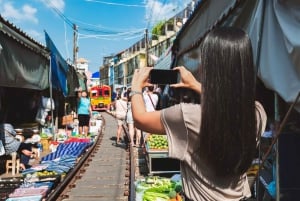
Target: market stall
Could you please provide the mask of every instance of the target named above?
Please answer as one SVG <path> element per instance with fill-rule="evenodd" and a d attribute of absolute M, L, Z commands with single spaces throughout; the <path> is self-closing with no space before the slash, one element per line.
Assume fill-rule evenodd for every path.
<path fill-rule="evenodd" d="M 147 163 L 150 175 L 157 174 L 172 173 L 176 173 L 180 172 L 180 165 L 179 160 L 171 158 L 169 158 L 168 153 L 168 144 L 166 135 L 157 135 L 153 134 L 148 137 L 148 138 L 145 145 L 146 147 L 146 154 L 145 156 Z"/>
<path fill-rule="evenodd" d="M 149 176 L 145 178 L 137 180 L 135 183 L 136 191 L 136 201 L 151 201 L 155 200 L 166 201 L 183 201 L 182 190 L 182 185 L 180 175 L 174 175 L 173 177 L 169 178 L 157 176 Z"/>

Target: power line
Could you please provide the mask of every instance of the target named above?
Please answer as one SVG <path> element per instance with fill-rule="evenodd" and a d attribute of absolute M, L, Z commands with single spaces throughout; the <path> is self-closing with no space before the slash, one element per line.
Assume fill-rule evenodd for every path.
<path fill-rule="evenodd" d="M 65 41 L 65 45 L 67 56 L 68 59 L 69 57 L 69 53 L 67 39 L 66 25 L 65 21 L 64 24 L 64 33 Z"/>
<path fill-rule="evenodd" d="M 132 7 L 146 7 L 145 5 L 131 4 L 126 4 L 118 3 L 108 2 L 96 0 L 84 0 L 87 2 L 92 2 L 104 4 L 109 5 L 121 6 Z"/>
<path fill-rule="evenodd" d="M 110 30 L 107 28 L 99 28 L 99 26 L 94 25 L 82 22 L 83 21 L 76 20 L 79 22 L 84 25 L 87 25 L 95 28 L 90 28 L 86 26 L 78 26 L 78 30 L 75 31 L 79 34 L 79 30 L 84 32 L 96 34 L 98 35 L 91 35 L 90 38 L 99 38 L 123 36 L 126 37 L 135 37 L 137 36 L 131 34 L 134 34 L 139 35 L 145 30 L 143 29 L 139 29 L 131 31 L 127 31 L 125 32 L 114 30 Z M 74 25 L 73 21 L 77 21 L 75 20 L 72 21 L 67 17 L 58 9 L 52 4 L 50 0 L 46 0 L 49 4 L 52 9 L 62 18 L 64 22 L 68 24 L 72 29 Z M 87 34 L 85 34 L 85 39 L 87 36 Z M 85 1 L 89 1 L 91 0 L 87 0 Z"/>
<path fill-rule="evenodd" d="M 85 32 L 96 34 L 100 34 L 113 35 L 124 35 L 138 33 L 142 32 L 143 29 L 139 29 L 131 31 L 123 32 L 118 31 L 106 30 L 97 29 L 89 28 L 83 28 L 79 26 L 79 28 L 82 32 L 86 31 Z"/>
<path fill-rule="evenodd" d="M 146 28 L 147 29 L 149 30 L 150 24 L 150 23 L 152 20 L 152 15 L 155 1 L 152 1 L 152 4 L 150 10 L 150 15 L 146 17 L 149 17 L 148 22 Z M 149 0 L 148 1 L 149 3 Z"/>
<path fill-rule="evenodd" d="M 140 34 L 138 34 L 130 36 L 131 35 L 125 36 L 118 36 L 118 37 L 110 35 L 100 35 L 84 34 L 80 34 L 79 32 L 79 38 L 82 39 L 93 38 L 97 39 L 110 40 L 116 41 L 123 40 L 131 40 L 137 38 L 142 38 L 144 35 L 144 33 Z"/>
<path fill-rule="evenodd" d="M 114 29 L 98 25 L 96 25 L 84 22 L 76 19 L 72 19 L 75 23 L 76 21 L 78 25 L 81 30 L 80 26 L 81 27 L 80 25 L 80 24 L 84 25 L 82 27 L 90 27 L 95 28 L 90 30 L 102 30 L 100 31 L 104 30 L 111 31 L 114 35 L 114 33 L 133 32 L 137 32 L 142 31 L 145 29 L 143 28 L 138 28 L 134 30 L 128 30 L 130 31 L 123 29 Z M 82 28 L 83 29 L 88 29 L 86 28 Z"/>
<path fill-rule="evenodd" d="M 50 0 L 46 0 L 46 1 L 50 6 L 63 20 L 72 28 L 74 23 L 70 20 L 57 8 L 56 7 Z"/>

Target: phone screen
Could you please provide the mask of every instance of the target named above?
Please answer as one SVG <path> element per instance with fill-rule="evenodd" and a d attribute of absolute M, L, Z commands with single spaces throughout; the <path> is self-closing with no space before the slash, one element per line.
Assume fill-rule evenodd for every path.
<path fill-rule="evenodd" d="M 150 83 L 155 84 L 174 84 L 178 82 L 178 71 L 176 70 L 168 70 L 156 69 L 152 69 L 150 72 Z"/>

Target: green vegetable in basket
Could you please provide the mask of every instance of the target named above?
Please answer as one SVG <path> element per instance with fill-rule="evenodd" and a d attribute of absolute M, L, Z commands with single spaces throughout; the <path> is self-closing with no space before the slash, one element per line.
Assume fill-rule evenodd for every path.
<path fill-rule="evenodd" d="M 145 192 L 143 196 L 143 201 L 167 201 L 171 198 L 169 196 L 163 193 L 151 192 Z"/>
<path fill-rule="evenodd" d="M 172 190 L 171 190 L 168 195 L 171 199 L 174 198 L 176 198 L 176 194 L 177 196 L 176 191 Z"/>
<path fill-rule="evenodd" d="M 176 192 L 178 193 L 182 191 L 182 185 L 180 184 L 176 184 L 175 189 Z"/>

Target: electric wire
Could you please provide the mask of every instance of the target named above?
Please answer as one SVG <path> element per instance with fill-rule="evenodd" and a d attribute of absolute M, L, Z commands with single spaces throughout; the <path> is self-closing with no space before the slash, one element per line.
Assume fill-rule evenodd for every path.
<path fill-rule="evenodd" d="M 117 35 L 127 35 L 131 37 L 132 37 L 132 33 L 136 33 L 137 34 L 136 37 L 139 37 L 141 32 L 145 31 L 143 30 L 145 29 L 139 29 L 132 31 L 125 32 L 112 30 L 106 29 L 108 30 L 104 30 L 104 28 L 98 28 L 100 29 L 86 27 L 84 26 L 78 26 L 78 30 L 73 30 L 78 32 L 79 34 L 79 30 L 84 32 L 96 34 L 104 34 L 111 35 L 112 38 L 116 36 Z M 67 17 L 57 8 L 53 4 L 50 0 L 46 0 L 46 1 L 50 6 L 64 21 L 66 23 L 67 23 L 72 29 L 75 23 L 72 21 Z M 95 37 L 95 35 L 92 35 L 91 38 L 102 38 L 106 36 L 98 36 L 100 37 Z M 100 27 L 98 26 L 85 23 L 87 25 L 95 27 Z M 82 24 L 84 24 L 83 22 Z"/>
<path fill-rule="evenodd" d="M 118 38 L 116 37 L 109 36 L 97 35 L 85 34 L 81 34 L 79 33 L 78 37 L 81 39 L 93 38 L 107 40 L 117 41 L 118 40 L 130 40 L 135 38 L 139 38 L 144 36 L 144 34 L 135 35 L 131 36 L 127 36 L 125 37 L 123 36 Z"/>
<path fill-rule="evenodd" d="M 64 21 L 64 32 L 65 42 L 65 46 L 67 57 L 68 59 L 69 57 L 70 53 L 69 55 L 68 45 L 67 34 L 66 28 L 66 24 Z"/>
<path fill-rule="evenodd" d="M 118 3 L 108 2 L 96 0 L 84 0 L 87 2 L 102 3 L 100 4 L 113 5 L 121 6 L 132 7 L 146 7 L 145 5 L 131 4 L 126 4 Z"/>
<path fill-rule="evenodd" d="M 147 4 L 148 3 L 150 3 L 148 2 L 152 3 L 152 4 L 149 11 L 149 16 L 147 16 L 148 19 L 147 20 L 148 22 L 146 28 L 147 29 L 149 30 L 151 22 L 152 22 L 152 15 L 154 7 L 155 1 L 152 1 L 148 0 Z"/>
<path fill-rule="evenodd" d="M 47 2 L 50 7 L 51 8 L 67 23 L 70 27 L 74 27 L 73 26 L 74 23 L 70 20 L 56 7 L 50 0 L 46 0 L 46 4 Z"/>
<path fill-rule="evenodd" d="M 112 30 L 112 32 L 127 32 L 127 30 L 125 29 L 113 29 L 99 25 L 96 25 L 81 21 L 76 19 L 71 19 L 75 22 L 77 22 L 77 24 L 81 24 L 87 27 L 92 27 L 96 29 L 96 30 L 98 29 L 102 30 L 100 29 L 107 30 Z M 138 28 L 135 30 L 144 30 L 144 28 Z"/>

